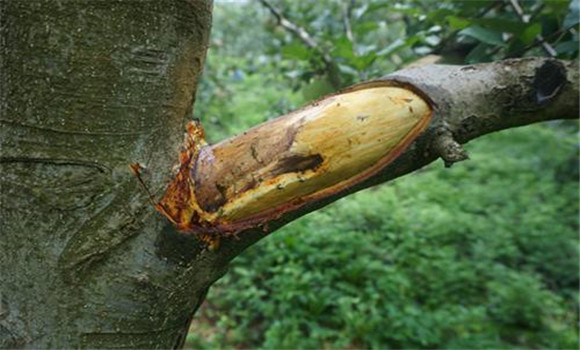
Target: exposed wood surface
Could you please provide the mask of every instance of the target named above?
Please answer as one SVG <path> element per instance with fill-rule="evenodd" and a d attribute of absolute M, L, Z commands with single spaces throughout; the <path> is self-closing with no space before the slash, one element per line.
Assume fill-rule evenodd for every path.
<path fill-rule="evenodd" d="M 191 124 L 187 137 L 187 148 L 182 154 L 180 171 L 157 207 L 184 232 L 203 233 L 214 229 L 220 233 L 233 233 L 271 220 L 306 203 L 325 197 L 366 179 L 382 169 L 430 124 L 431 108 L 427 102 L 408 88 L 393 86 L 389 82 L 360 84 L 344 92 L 326 97 L 299 110 L 260 125 L 241 134 L 212 146 L 206 146 L 200 135 L 204 135 L 198 124 Z"/>

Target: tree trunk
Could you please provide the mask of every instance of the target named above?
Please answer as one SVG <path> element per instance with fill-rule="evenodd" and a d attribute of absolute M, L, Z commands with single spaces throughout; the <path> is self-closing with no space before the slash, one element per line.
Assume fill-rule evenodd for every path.
<path fill-rule="evenodd" d="M 200 0 L 178 1 L 32 1 L 0 1 L 1 39 L 1 138 L 0 329 L 0 348 L 171 348 L 180 346 L 192 313 L 210 284 L 224 272 L 206 260 L 194 260 L 202 246 L 196 239 L 177 235 L 160 216 L 152 216 L 142 192 L 127 166 L 134 161 L 150 164 L 153 188 L 160 189 L 165 185 L 181 142 L 185 120 L 190 118 L 198 78 L 203 67 L 211 21 L 211 2 Z"/>
<path fill-rule="evenodd" d="M 152 212 L 128 165 L 136 161 L 148 167 L 144 176 L 154 195 L 165 189 L 181 142 L 184 125 L 191 113 L 197 80 L 203 65 L 211 19 L 211 4 L 201 0 L 163 1 L 1 1 L 1 138 L 0 331 L 0 348 L 173 348 L 182 346 L 193 313 L 198 308 L 210 285 L 224 273 L 230 260 L 247 247 L 284 224 L 352 192 L 406 174 L 441 157 L 449 164 L 466 158 L 460 144 L 487 133 L 537 121 L 578 117 L 578 65 L 548 59 L 524 59 L 468 67 L 430 66 L 398 72 L 390 76 L 323 99 L 299 111 L 212 146 L 203 145 L 200 129 L 190 128 L 188 148 L 181 153 L 181 166 L 157 208 L 186 234 L 178 233 L 166 219 Z M 325 143 L 315 136 L 333 124 L 338 116 L 359 136 L 360 146 L 339 150 L 334 144 L 349 142 L 349 136 L 339 132 Z M 368 149 L 364 146 L 376 138 L 363 137 L 362 131 L 383 133 L 379 124 L 368 124 L 379 114 L 388 119 L 386 126 L 398 125 L 397 140 L 387 133 L 386 149 Z M 403 94 L 392 100 L 405 108 L 386 113 L 394 105 L 376 105 L 371 114 L 361 113 L 361 97 L 371 105 L 379 102 L 365 93 L 376 88 Z M 339 102 L 355 107 L 346 114 L 326 111 Z M 273 205 L 255 201 L 244 190 L 255 190 Z M 296 185 L 308 171 L 309 190 Z M 364 159 L 345 153 L 368 152 Z M 287 191 L 275 192 L 291 182 L 298 179 Z"/>

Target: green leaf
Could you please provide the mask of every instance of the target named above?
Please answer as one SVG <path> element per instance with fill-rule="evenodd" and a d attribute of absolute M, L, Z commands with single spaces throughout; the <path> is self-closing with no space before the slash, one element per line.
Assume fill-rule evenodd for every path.
<path fill-rule="evenodd" d="M 356 57 L 355 57 L 349 61 L 353 67 L 354 67 L 358 70 L 361 71 L 365 69 L 371 65 L 374 61 L 376 59 L 377 55 L 374 51 L 372 51 L 368 53 L 368 54 Z"/>
<path fill-rule="evenodd" d="M 564 20 L 563 27 L 568 28 L 580 23 L 580 0 L 571 0 L 570 2 L 569 11 L 566 16 Z"/>
<path fill-rule="evenodd" d="M 373 12 L 381 9 L 388 8 L 392 7 L 392 2 L 389 0 L 384 0 L 382 1 L 375 1 L 370 4 L 367 8 L 365 12 L 365 14 L 369 14 Z"/>
<path fill-rule="evenodd" d="M 333 55 L 336 56 L 347 58 L 351 58 L 355 57 L 353 50 L 353 46 L 351 41 L 345 36 L 343 36 L 334 42 L 334 48 L 332 52 Z"/>
<path fill-rule="evenodd" d="M 545 10 L 541 11 L 545 14 L 548 14 L 560 18 L 564 16 L 569 8 L 569 5 L 571 5 L 568 1 L 556 0 L 543 0 L 543 4 L 545 5 Z"/>
<path fill-rule="evenodd" d="M 515 40 L 511 40 L 505 52 L 507 56 L 517 56 L 521 56 L 521 52 L 525 51 L 526 46 L 528 46 L 519 38 L 521 37 L 517 37 L 513 39 Z"/>
<path fill-rule="evenodd" d="M 473 23 L 481 26 L 485 28 L 500 32 L 504 32 L 517 34 L 525 31 L 528 26 L 529 25 L 517 19 L 493 18 L 480 18 L 476 19 L 473 19 Z"/>
<path fill-rule="evenodd" d="M 484 62 L 487 60 L 487 50 L 490 46 L 489 45 L 484 43 L 481 43 L 478 45 L 467 55 L 465 59 L 466 63 L 470 64 Z"/>
<path fill-rule="evenodd" d="M 494 2 L 494 0 L 472 0 L 470 1 L 466 1 L 458 2 L 457 6 L 463 9 L 469 8 L 480 9 L 484 7 L 488 6 Z"/>
<path fill-rule="evenodd" d="M 308 60 L 312 55 L 312 51 L 302 45 L 297 43 L 292 43 L 294 44 L 287 45 L 282 48 L 281 52 L 284 57 L 291 59 L 304 60 Z"/>
<path fill-rule="evenodd" d="M 572 41 L 568 41 L 562 42 L 557 44 L 555 48 L 558 54 L 573 53 L 578 51 L 579 49 L 578 45 L 578 41 L 570 40 Z"/>
<path fill-rule="evenodd" d="M 500 32 L 476 25 L 475 26 L 471 26 L 460 31 L 458 34 L 471 37 L 483 43 L 494 45 L 504 46 L 505 44 L 502 39 Z"/>
<path fill-rule="evenodd" d="M 399 38 L 395 40 L 395 41 L 385 48 L 377 52 L 377 56 L 387 56 L 392 54 L 400 50 L 411 46 L 417 43 L 422 41 L 424 35 L 418 34 L 419 35 L 409 36 L 404 40 Z"/>
<path fill-rule="evenodd" d="M 428 22 L 438 24 L 444 21 L 444 19 L 450 16 L 455 14 L 455 12 L 450 9 L 444 8 L 440 9 L 438 9 L 431 11 L 428 13 L 426 13 Z"/>
<path fill-rule="evenodd" d="M 358 76 L 358 71 L 350 66 L 343 64 L 338 64 L 339 71 L 344 74 L 352 75 L 353 76 Z"/>
<path fill-rule="evenodd" d="M 353 23 L 353 32 L 356 34 L 355 37 L 364 35 L 375 30 L 379 27 L 378 23 L 375 21 L 364 21 L 362 22 L 357 22 Z"/>
<path fill-rule="evenodd" d="M 447 18 L 448 24 L 451 30 L 459 30 L 463 29 L 467 27 L 472 23 L 471 21 L 467 19 L 454 16 L 448 16 Z"/>
<path fill-rule="evenodd" d="M 322 78 L 316 79 L 302 89 L 302 93 L 305 99 L 305 100 L 309 101 L 314 100 L 326 94 L 330 93 L 334 90 L 332 86 L 325 77 L 320 77 Z"/>
<path fill-rule="evenodd" d="M 536 22 L 529 25 L 527 27 L 519 37 L 525 44 L 531 44 L 541 32 L 542 28 L 540 23 Z"/>

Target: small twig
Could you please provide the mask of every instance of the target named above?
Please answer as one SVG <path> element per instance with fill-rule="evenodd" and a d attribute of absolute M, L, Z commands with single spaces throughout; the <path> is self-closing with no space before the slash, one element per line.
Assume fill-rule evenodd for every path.
<path fill-rule="evenodd" d="M 524 23 L 529 23 L 530 17 L 526 15 L 520 5 L 518 0 L 508 0 L 511 6 L 514 10 L 520 19 Z M 541 45 L 545 52 L 552 57 L 557 57 L 557 52 L 544 38 L 541 34 L 536 35 L 536 39 Z"/>
<path fill-rule="evenodd" d="M 346 38 L 350 41 L 352 49 L 353 56 L 358 56 L 358 52 L 354 36 L 352 29 L 351 22 L 352 10 L 354 6 L 354 0 L 349 0 L 351 1 L 346 0 L 341 2 L 341 10 L 344 27 Z M 361 80 L 365 79 L 364 72 L 359 71 L 358 76 Z"/>
<path fill-rule="evenodd" d="M 296 35 L 300 39 L 309 47 L 316 50 L 320 50 L 318 44 L 310 35 L 306 30 L 291 22 L 283 16 L 281 12 L 266 0 L 260 0 L 261 4 L 266 7 L 277 20 L 279 25 Z"/>
<path fill-rule="evenodd" d="M 529 44 L 523 48 L 516 51 L 505 57 L 506 58 L 511 58 L 518 57 L 522 54 L 541 43 L 537 38 L 533 43 Z M 574 31 L 573 26 L 572 26 L 565 28 L 561 28 L 561 29 L 550 34 L 544 38 L 542 39 L 545 41 L 551 40 L 553 38 L 560 36 L 556 41 L 558 41 L 562 38 L 560 37 L 566 34 L 565 33 L 569 31 Z"/>
<path fill-rule="evenodd" d="M 350 20 L 352 5 L 346 2 L 342 2 L 341 7 L 342 16 L 345 29 L 345 34 L 348 40 L 353 44 L 353 49 L 355 44 L 353 33 Z"/>
<path fill-rule="evenodd" d="M 544 49 L 551 57 L 555 57 L 558 54 L 555 50 L 547 41 L 559 35 L 564 35 L 568 31 L 572 29 L 572 27 L 568 28 L 564 28 L 553 33 L 544 38 L 541 34 L 537 36 L 533 43 L 529 44 L 523 48 L 503 57 L 504 58 L 511 58 L 518 57 L 527 51 L 536 46 L 540 44 L 542 45 Z M 523 11 L 517 0 L 509 0 L 512 7 L 522 22 L 527 23 L 538 14 L 543 6 L 538 9 L 531 15 L 526 15 Z M 489 57 L 493 56 L 501 50 L 503 46 L 496 46 L 486 55 Z M 510 40 L 514 40 L 513 36 Z M 559 42 L 559 39 L 555 40 Z"/>
<path fill-rule="evenodd" d="M 441 129 L 436 132 L 436 135 L 433 141 L 433 147 L 435 151 L 443 160 L 446 168 L 451 167 L 455 163 L 469 159 L 468 153 L 465 150 L 462 145 L 457 142 L 450 131 L 446 129 Z"/>
<path fill-rule="evenodd" d="M 267 0 L 259 0 L 262 5 L 268 9 L 278 22 L 278 24 L 297 37 L 306 45 L 320 54 L 329 76 L 332 85 L 337 89 L 341 87 L 340 81 L 340 77 L 338 73 L 337 68 L 331 56 L 326 50 L 322 49 L 318 42 L 303 28 L 290 21 L 283 15 L 281 11 L 276 8 Z"/>
<path fill-rule="evenodd" d="M 529 16 L 529 20 L 531 21 L 535 19 L 541 12 L 545 7 L 545 4 L 542 4 L 536 8 Z"/>

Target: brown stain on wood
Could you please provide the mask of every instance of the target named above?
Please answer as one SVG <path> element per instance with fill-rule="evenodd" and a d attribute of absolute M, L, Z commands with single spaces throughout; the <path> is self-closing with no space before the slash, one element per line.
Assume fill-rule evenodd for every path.
<path fill-rule="evenodd" d="M 261 180 L 270 178 L 269 172 L 264 171 L 277 162 L 280 155 L 286 153 L 290 147 L 299 128 L 299 125 L 292 125 L 280 135 L 276 133 L 269 135 L 263 135 L 255 128 L 248 131 L 239 137 L 227 140 L 212 147 L 206 147 L 201 150 L 199 158 L 196 164 L 196 171 L 191 174 L 197 184 L 204 184 L 195 187 L 195 194 L 202 209 L 213 213 L 230 198 L 241 192 L 255 187 Z M 281 123 L 273 123 L 273 128 L 284 127 Z"/>
<path fill-rule="evenodd" d="M 278 160 L 274 168 L 270 172 L 273 177 L 284 174 L 291 173 L 296 173 L 303 172 L 309 170 L 315 171 L 323 162 L 323 157 L 317 153 L 312 155 L 293 155 Z"/>

